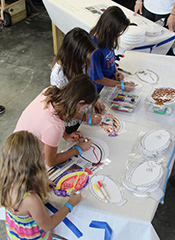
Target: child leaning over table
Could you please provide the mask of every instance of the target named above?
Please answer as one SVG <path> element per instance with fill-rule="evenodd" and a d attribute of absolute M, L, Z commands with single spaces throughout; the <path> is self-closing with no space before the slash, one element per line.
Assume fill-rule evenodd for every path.
<path fill-rule="evenodd" d="M 124 79 L 123 74 L 119 73 L 116 65 L 115 64 L 115 55 L 114 51 L 118 46 L 118 39 L 124 32 L 130 24 L 129 20 L 120 8 L 116 6 L 112 6 L 107 8 L 100 18 L 97 23 L 90 32 L 90 34 L 94 42 L 97 46 L 97 50 L 93 53 L 92 58 L 92 67 L 90 71 L 89 71 L 91 78 L 95 81 L 98 93 L 102 90 L 103 86 L 107 86 L 114 87 L 118 84 L 120 84 L 120 81 Z M 131 82 L 124 82 L 125 87 L 133 87 L 135 83 Z"/>
<path fill-rule="evenodd" d="M 72 209 L 75 205 L 79 203 L 82 197 L 80 193 L 75 195 L 73 191 L 68 201 L 59 211 L 51 216 L 48 215 L 44 206 L 47 197 L 48 177 L 42 155 L 41 145 L 39 141 L 33 134 L 26 131 L 19 131 L 8 137 L 2 149 L 2 157 L 0 160 L 0 200 L 1 206 L 4 206 L 6 210 L 6 221 L 7 239 L 11 240 L 13 239 L 17 240 L 26 239 L 45 239 L 49 240 L 53 239 L 50 231 L 60 223 Z"/>
<path fill-rule="evenodd" d="M 57 54 L 52 63 L 52 69 L 50 77 L 50 81 L 51 85 L 55 85 L 59 88 L 64 86 L 75 76 L 82 73 L 86 73 L 90 66 L 92 53 L 95 51 L 96 47 L 88 33 L 84 29 L 78 28 L 74 28 L 67 33 L 64 38 L 61 46 Z M 93 125 L 97 124 L 101 121 L 101 117 L 100 113 L 104 110 L 105 106 L 97 101 L 94 105 L 95 111 L 98 113 L 92 113 L 92 106 L 83 110 L 81 113 L 77 113 L 75 117 L 71 122 L 65 123 L 66 128 L 66 132 L 69 134 L 77 130 L 81 123 L 82 122 L 86 122 Z"/>
<path fill-rule="evenodd" d="M 81 74 L 76 76 L 66 85 L 60 89 L 55 86 L 51 86 L 41 92 L 26 108 L 23 112 L 18 121 L 14 132 L 25 130 L 31 132 L 42 142 L 43 148 L 43 155 L 47 165 L 49 167 L 63 163 L 73 156 L 80 154 L 84 151 L 87 151 L 91 147 L 92 141 L 90 138 L 87 142 L 83 141 L 83 136 L 80 131 L 76 131 L 70 134 L 65 133 L 65 129 L 64 122 L 69 122 L 74 118 L 76 114 L 91 105 L 95 104 L 99 96 L 96 90 L 95 84 L 89 76 L 85 74 Z M 62 137 L 68 142 L 73 141 L 78 141 L 75 139 L 79 139 L 77 145 L 70 149 L 66 151 L 62 152 L 57 152 L 58 145 Z"/>

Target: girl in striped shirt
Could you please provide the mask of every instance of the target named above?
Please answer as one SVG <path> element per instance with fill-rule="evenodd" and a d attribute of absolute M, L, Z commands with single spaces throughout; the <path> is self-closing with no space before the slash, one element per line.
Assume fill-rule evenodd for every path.
<path fill-rule="evenodd" d="M 44 161 L 42 157 L 42 152 L 39 140 L 31 133 L 24 131 L 19 131 L 12 134 L 6 141 L 2 149 L 2 156 L 0 160 L 0 170 L 1 168 L 0 177 L 0 204 L 6 208 L 6 221 L 7 239 L 14 240 L 20 239 L 21 240 L 25 240 L 29 239 L 36 240 L 46 239 L 49 240 L 53 239 L 50 230 L 57 226 L 66 216 L 72 209 L 82 198 L 81 194 L 76 195 L 72 192 L 66 205 L 62 207 L 59 211 L 51 216 L 49 216 L 44 206 L 45 203 L 48 196 L 47 192 L 49 183 L 47 175 Z"/>

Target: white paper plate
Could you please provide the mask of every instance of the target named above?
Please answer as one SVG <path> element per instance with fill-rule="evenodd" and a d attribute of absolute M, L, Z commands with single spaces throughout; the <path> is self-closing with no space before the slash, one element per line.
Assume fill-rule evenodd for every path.
<path fill-rule="evenodd" d="M 161 129 L 162 130 L 157 130 L 151 131 L 145 134 L 142 138 L 140 142 L 141 147 L 141 151 L 144 156 L 149 157 L 157 157 L 161 155 L 166 152 L 170 145 L 172 139 L 171 135 L 167 130 Z"/>
<path fill-rule="evenodd" d="M 122 40 L 127 40 L 131 41 L 132 40 L 136 40 L 134 41 L 139 40 L 145 38 L 145 33 L 144 35 L 136 36 L 132 35 L 134 36 L 128 35 L 121 36 Z"/>
<path fill-rule="evenodd" d="M 145 37 L 142 38 L 134 40 L 131 40 L 121 39 L 122 42 L 126 44 L 130 45 L 134 44 L 132 45 L 137 44 L 138 44 L 142 43 L 145 39 Z"/>
<path fill-rule="evenodd" d="M 169 87 L 165 88 L 167 87 L 157 87 L 159 88 L 155 88 L 150 94 L 149 97 L 152 102 L 157 106 L 156 102 L 157 101 L 153 99 L 152 95 L 156 89 L 169 89 L 169 88 L 174 90 L 174 88 Z M 169 101 L 163 103 L 162 105 L 169 105 L 175 102 L 175 95 L 174 98 Z"/>
<path fill-rule="evenodd" d="M 147 192 L 149 192 L 153 191 L 158 188 L 161 182 L 163 175 L 164 171 L 162 166 L 154 161 L 145 161 L 145 162 L 137 164 L 131 169 L 128 169 L 126 173 L 126 177 L 124 181 L 123 182 L 124 186 L 131 191 L 132 191 L 141 196 L 147 195 Z"/>
<path fill-rule="evenodd" d="M 126 44 L 138 44 L 144 41 L 145 39 L 145 29 L 141 27 L 136 26 L 132 26 L 132 25 L 128 27 L 127 31 L 123 34 L 122 33 L 121 40 L 122 42 Z"/>
<path fill-rule="evenodd" d="M 89 138 L 92 139 L 92 144 L 90 149 L 82 153 L 79 157 L 82 159 L 95 164 L 106 159 L 108 157 L 109 153 L 109 148 L 107 144 L 102 140 L 97 138 L 91 137 Z M 64 151 L 65 151 L 73 147 L 76 143 L 77 142 L 70 142 L 68 146 Z"/>
<path fill-rule="evenodd" d="M 124 128 L 123 123 L 124 122 L 113 114 L 109 113 L 106 113 L 106 114 L 102 116 L 102 119 L 100 123 L 99 124 L 100 129 L 107 133 L 109 137 L 114 137 L 118 135 L 123 129 Z M 114 121 L 110 119 L 112 119 L 113 117 Z M 114 123 L 118 122 L 117 123 L 117 124 Z"/>
<path fill-rule="evenodd" d="M 96 191 L 93 186 L 95 184 L 97 187 L 98 185 L 98 183 L 96 182 L 100 181 L 104 187 L 109 197 L 109 199 L 108 203 L 115 204 L 118 206 L 122 206 L 126 201 L 127 200 L 123 199 L 123 192 L 121 191 L 121 187 L 118 183 L 113 180 L 108 176 L 102 175 L 94 175 L 91 179 L 89 184 L 89 188 L 94 197 L 98 199 L 99 201 L 104 202 L 106 202 L 101 198 L 103 197 L 100 192 Z"/>
<path fill-rule="evenodd" d="M 145 29 L 141 27 L 137 26 L 130 25 L 127 30 L 122 36 L 128 35 L 135 36 L 140 36 L 145 34 Z"/>

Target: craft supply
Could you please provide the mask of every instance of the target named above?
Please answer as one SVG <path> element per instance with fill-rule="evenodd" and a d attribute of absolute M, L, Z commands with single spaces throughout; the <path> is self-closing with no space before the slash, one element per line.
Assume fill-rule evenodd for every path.
<path fill-rule="evenodd" d="M 87 151 L 85 151 L 79 156 L 77 157 L 88 162 L 94 166 L 96 166 L 96 164 L 103 164 L 103 162 L 108 156 L 109 152 L 109 148 L 107 144 L 102 140 L 98 138 L 91 137 L 90 140 L 91 138 L 92 143 L 90 147 Z M 67 150 L 73 148 L 75 146 L 75 142 L 71 141 L 73 142 L 70 142 L 66 149 Z M 88 163 L 88 166 L 85 166 L 91 168 Z"/>
<path fill-rule="evenodd" d="M 132 108 L 125 106 L 124 108 L 124 106 L 112 104 L 111 108 L 119 111 L 126 112 L 131 112 L 134 110 Z"/>
<path fill-rule="evenodd" d="M 118 70 L 127 74 L 132 75 L 132 73 L 123 69 L 119 68 L 118 69 Z"/>
<path fill-rule="evenodd" d="M 102 116 L 102 119 L 100 123 L 99 124 L 100 128 L 104 130 L 107 134 L 108 132 L 108 136 L 113 137 L 118 136 L 117 134 L 121 127 L 121 123 L 119 119 L 115 117 L 111 114 L 106 114 Z"/>
<path fill-rule="evenodd" d="M 154 113 L 164 114 L 166 110 L 166 108 L 162 110 L 154 110 Z"/>
<path fill-rule="evenodd" d="M 153 160 L 149 161 L 145 161 L 131 166 L 131 168 L 127 167 L 125 179 L 123 183 L 126 188 L 131 191 L 137 196 L 141 197 L 145 197 L 150 196 L 150 193 L 158 189 L 161 183 L 162 177 L 163 179 L 164 170 L 161 164 L 157 163 Z"/>
<path fill-rule="evenodd" d="M 88 139 L 84 139 L 84 142 L 88 142 L 89 140 Z"/>
<path fill-rule="evenodd" d="M 136 104 L 137 101 L 139 97 L 135 95 L 132 95 L 121 92 L 122 93 L 117 94 L 117 97 L 113 99 L 113 101 L 111 107 L 113 109 L 120 111 L 128 112 L 132 112 L 135 104 Z"/>
<path fill-rule="evenodd" d="M 144 156 L 148 158 L 153 158 L 158 157 L 165 153 L 168 149 L 172 140 L 172 136 L 171 135 L 168 131 L 163 129 L 158 129 L 160 130 L 155 130 L 147 132 L 142 138 L 140 142 L 141 148 L 141 152 L 143 155 Z"/>
<path fill-rule="evenodd" d="M 77 136 L 72 137 L 76 140 L 78 140 L 80 138 Z"/>
<path fill-rule="evenodd" d="M 121 93 L 123 94 L 118 94 L 116 98 L 113 100 L 116 101 L 129 102 L 129 103 L 134 104 L 136 99 L 136 96 L 134 95 L 128 95 Z"/>
<path fill-rule="evenodd" d="M 93 184 L 93 187 L 97 193 L 97 194 L 103 201 L 108 202 L 107 198 L 106 198 L 100 190 L 96 185 L 97 184 Z"/>
<path fill-rule="evenodd" d="M 109 204 L 114 204 L 119 207 L 126 203 L 126 201 L 127 200 L 123 199 L 123 190 L 119 183 L 112 179 L 108 176 L 107 175 L 103 175 L 99 174 L 100 175 L 96 175 L 92 176 L 92 177 L 88 186 L 89 186 L 89 189 L 95 198 L 97 198 L 99 201 L 104 202 L 102 198 L 98 196 L 97 191 L 95 191 L 93 186 L 94 184 L 99 188 L 98 184 L 97 183 L 98 181 L 103 184 L 103 186 L 107 192 L 108 198 L 109 196 L 108 203 Z"/>
<path fill-rule="evenodd" d="M 56 187 L 54 189 L 54 193 L 58 196 L 63 196 L 61 197 L 69 196 L 72 190 L 76 190 L 77 192 L 76 194 L 78 194 L 78 189 L 79 190 L 83 189 L 88 183 L 89 181 L 89 176 L 88 172 L 81 170 L 71 170 L 73 171 L 66 172 L 60 176 L 55 180 Z"/>
<path fill-rule="evenodd" d="M 109 196 L 104 187 L 99 180 L 98 182 L 97 180 L 98 185 L 100 188 L 103 194 L 107 200 L 109 200 Z"/>
<path fill-rule="evenodd" d="M 167 88 L 161 87 L 160 88 L 156 88 L 151 95 L 151 98 L 154 100 L 156 105 L 163 105 L 167 103 L 173 102 L 175 99 L 175 89 L 171 88 Z"/>
<path fill-rule="evenodd" d="M 115 60 L 120 61 L 120 59 L 124 57 L 124 55 L 120 54 L 116 55 L 115 56 Z"/>
<path fill-rule="evenodd" d="M 150 83 L 151 84 L 155 84 L 159 81 L 159 77 L 158 74 L 151 70 L 147 69 L 143 70 L 144 69 L 140 69 L 135 72 L 135 73 L 140 80 L 144 82 Z"/>

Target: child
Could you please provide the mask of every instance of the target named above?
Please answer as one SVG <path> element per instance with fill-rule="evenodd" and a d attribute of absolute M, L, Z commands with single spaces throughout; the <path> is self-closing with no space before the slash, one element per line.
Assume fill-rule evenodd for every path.
<path fill-rule="evenodd" d="M 26 130 L 33 133 L 42 142 L 43 146 L 43 152 L 45 161 L 48 166 L 51 166 L 63 163 L 70 158 L 74 156 L 82 153 L 90 148 L 92 142 L 89 138 L 88 142 L 81 141 L 82 136 L 81 132 L 77 131 L 69 135 L 65 132 L 64 121 L 68 122 L 72 120 L 78 112 L 82 111 L 83 109 L 96 102 L 98 98 L 98 94 L 96 90 L 95 84 L 89 76 L 84 74 L 80 74 L 75 77 L 66 85 L 60 89 L 55 86 L 50 86 L 35 98 L 23 112 L 20 118 L 17 123 L 16 127 L 14 131 Z M 67 151 L 57 153 L 57 147 L 62 136 L 66 141 L 77 141 L 74 139 L 80 139 L 77 146 Z"/>
<path fill-rule="evenodd" d="M 103 86 L 108 86 L 113 87 L 120 83 L 120 80 L 123 80 L 124 78 L 123 74 L 119 73 L 117 68 L 115 64 L 115 55 L 114 51 L 118 46 L 118 39 L 120 35 L 124 32 L 129 25 L 129 21 L 123 12 L 120 8 L 116 6 L 111 7 L 107 8 L 98 21 L 94 28 L 90 31 L 90 35 L 91 35 L 94 42 L 98 46 L 97 50 L 93 53 L 92 58 L 92 68 L 90 72 L 91 78 L 95 81 L 98 93 L 102 90 Z"/>
<path fill-rule="evenodd" d="M 66 34 L 64 38 L 61 46 L 57 54 L 52 63 L 52 70 L 50 78 L 51 85 L 55 85 L 59 88 L 64 86 L 75 76 L 82 73 L 87 73 L 90 66 L 91 58 L 92 53 L 95 51 L 96 47 L 88 33 L 84 30 L 80 28 L 74 28 Z M 93 124 L 98 124 L 101 120 L 101 115 L 95 113 L 88 116 L 88 112 L 92 112 L 90 106 L 88 109 L 84 109 L 81 113 L 77 113 L 74 120 L 65 124 L 66 126 L 66 132 L 70 134 L 71 133 L 77 130 L 79 126 L 82 121 Z M 97 102 L 94 106 L 97 112 L 97 113 L 101 113 L 105 108 L 103 104 Z"/>
<path fill-rule="evenodd" d="M 26 131 L 18 131 L 20 132 L 13 133 L 6 141 L 2 149 L 2 157 L 0 160 L 0 170 L 1 168 L 0 177 L 0 204 L 6 208 L 6 221 L 7 239 L 45 239 L 50 240 L 52 237 L 50 230 L 57 226 L 66 216 L 70 211 L 70 209 L 80 202 L 82 197 L 80 193 L 75 195 L 73 191 L 68 201 L 59 211 L 51 216 L 48 215 L 44 206 L 47 196 L 47 187 L 48 179 L 44 162 L 42 158 L 42 154 L 40 142 L 38 140 L 33 134 Z"/>

